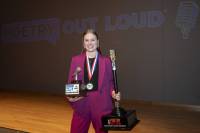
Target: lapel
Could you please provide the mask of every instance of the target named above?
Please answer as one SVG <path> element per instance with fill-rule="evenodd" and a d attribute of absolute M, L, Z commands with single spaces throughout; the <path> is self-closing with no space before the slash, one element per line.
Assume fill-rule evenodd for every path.
<path fill-rule="evenodd" d="M 99 80 L 98 78 L 99 87 L 97 88 L 101 89 L 102 87 L 103 79 L 105 71 L 105 61 L 103 57 L 101 57 L 103 56 L 99 54 Z"/>
<path fill-rule="evenodd" d="M 82 79 L 82 82 L 84 82 L 84 63 L 86 55 L 85 53 L 86 52 L 82 53 L 78 59 L 78 66 L 81 67 L 80 77 L 78 78 Z"/>

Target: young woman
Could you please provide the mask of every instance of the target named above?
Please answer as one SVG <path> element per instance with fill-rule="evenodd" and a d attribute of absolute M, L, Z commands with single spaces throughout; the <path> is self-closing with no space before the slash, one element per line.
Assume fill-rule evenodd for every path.
<path fill-rule="evenodd" d="M 83 45 L 84 51 L 79 55 L 72 57 L 70 69 L 68 79 L 69 84 L 73 79 L 73 75 L 75 71 L 79 70 L 78 79 L 82 81 L 86 86 L 87 90 L 87 95 L 84 97 L 74 97 L 76 98 L 67 97 L 74 111 L 73 116 L 71 123 L 71 133 L 88 133 L 90 123 L 92 123 L 96 133 L 105 133 L 107 132 L 102 130 L 101 116 L 108 114 L 112 111 L 113 106 L 112 102 L 112 98 L 120 100 L 120 94 L 115 94 L 113 86 L 113 81 L 112 68 L 110 58 L 102 55 L 100 50 L 98 34 L 92 29 L 89 29 L 83 33 Z"/>

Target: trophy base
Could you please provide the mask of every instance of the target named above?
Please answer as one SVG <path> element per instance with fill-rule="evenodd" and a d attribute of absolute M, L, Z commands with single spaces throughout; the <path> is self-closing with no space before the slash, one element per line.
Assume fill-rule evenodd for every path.
<path fill-rule="evenodd" d="M 120 108 L 120 114 L 119 116 L 116 112 L 116 109 L 114 109 L 112 113 L 108 115 L 102 117 L 102 120 L 103 130 L 130 130 L 140 121 L 137 119 L 136 112 L 135 110 L 131 110 L 125 111 L 124 109 Z"/>

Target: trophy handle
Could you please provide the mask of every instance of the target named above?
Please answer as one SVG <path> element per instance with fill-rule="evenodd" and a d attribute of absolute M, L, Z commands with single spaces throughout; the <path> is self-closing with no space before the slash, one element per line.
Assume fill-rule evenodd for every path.
<path fill-rule="evenodd" d="M 115 93 L 118 93 L 119 92 L 117 78 L 116 65 L 116 56 L 115 51 L 116 50 L 112 49 L 110 51 L 110 57 L 112 64 L 113 77 L 114 81 L 114 85 Z"/>
<path fill-rule="evenodd" d="M 112 69 L 113 73 L 114 85 L 115 93 L 117 94 L 119 92 L 117 79 L 116 64 L 116 56 L 115 51 L 116 50 L 112 49 L 110 51 L 110 58 L 112 62 Z M 119 116 L 121 116 L 120 108 L 119 101 L 115 100 L 115 104 L 116 114 Z"/>

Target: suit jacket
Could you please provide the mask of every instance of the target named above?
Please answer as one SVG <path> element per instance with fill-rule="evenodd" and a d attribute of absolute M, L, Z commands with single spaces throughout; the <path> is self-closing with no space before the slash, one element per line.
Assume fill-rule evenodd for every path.
<path fill-rule="evenodd" d="M 94 111 L 97 113 L 106 114 L 112 111 L 113 106 L 111 94 L 112 91 L 114 86 L 113 84 L 113 80 L 112 69 L 110 58 L 103 56 L 100 53 L 99 55 L 99 69 L 98 86 L 97 91 L 91 91 L 87 93 L 87 96 L 80 100 L 75 102 L 71 102 L 71 105 L 74 110 L 75 111 L 81 115 L 88 115 L 89 111 Z M 70 83 L 73 79 L 73 74 L 75 71 L 77 67 L 81 67 L 81 71 L 78 75 L 78 80 L 82 80 L 83 83 L 84 81 L 84 64 L 86 56 L 86 54 L 85 52 L 81 54 L 73 57 L 72 57 L 69 74 L 68 79 L 68 83 Z"/>

